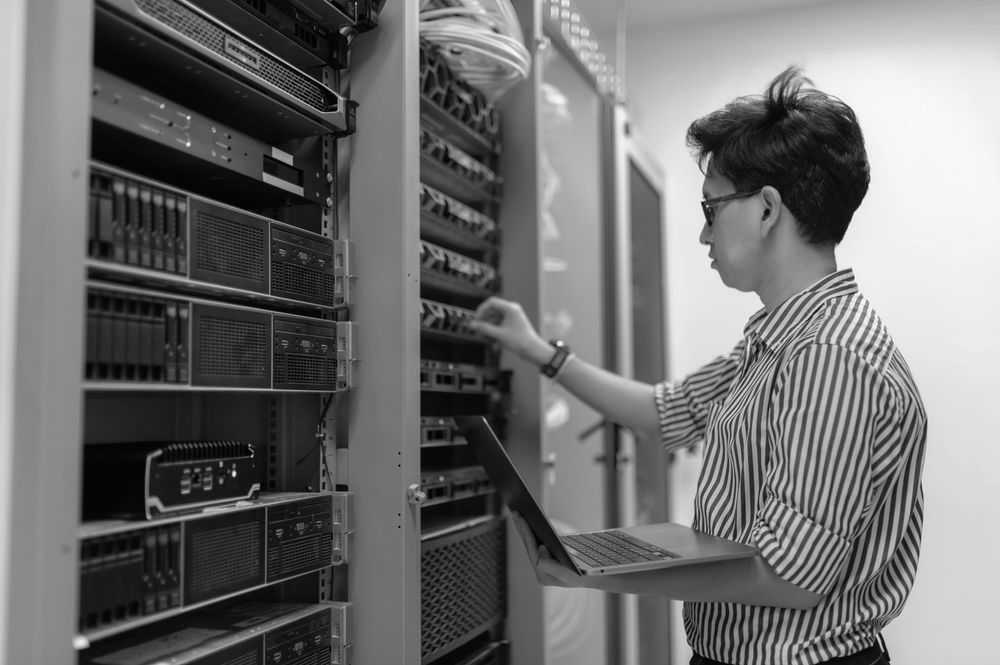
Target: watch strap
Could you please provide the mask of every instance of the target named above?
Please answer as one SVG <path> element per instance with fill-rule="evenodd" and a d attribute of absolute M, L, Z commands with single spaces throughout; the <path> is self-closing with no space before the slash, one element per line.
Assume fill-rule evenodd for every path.
<path fill-rule="evenodd" d="M 541 373 L 547 377 L 552 378 L 556 376 L 571 354 L 569 346 L 561 340 L 551 340 L 550 344 L 555 350 L 552 356 L 547 363 L 540 368 Z"/>

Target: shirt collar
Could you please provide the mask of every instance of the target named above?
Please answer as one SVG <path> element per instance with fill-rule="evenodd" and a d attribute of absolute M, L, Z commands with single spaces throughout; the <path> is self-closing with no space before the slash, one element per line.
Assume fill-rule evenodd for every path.
<path fill-rule="evenodd" d="M 797 294 L 787 299 L 771 312 L 763 308 L 751 316 L 744 330 L 745 336 L 751 340 L 758 339 L 768 347 L 775 348 L 792 332 L 796 330 L 830 299 L 856 293 L 858 290 L 852 269 L 848 268 L 824 276 Z"/>

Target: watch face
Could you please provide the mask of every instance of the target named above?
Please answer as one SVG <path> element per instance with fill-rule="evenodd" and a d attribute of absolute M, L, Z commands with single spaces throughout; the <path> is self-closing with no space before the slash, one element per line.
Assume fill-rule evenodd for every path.
<path fill-rule="evenodd" d="M 550 378 L 556 375 L 570 353 L 568 346 L 560 340 L 553 340 L 549 343 L 555 348 L 555 352 L 550 360 L 544 365 L 541 368 L 542 373 L 546 376 Z"/>

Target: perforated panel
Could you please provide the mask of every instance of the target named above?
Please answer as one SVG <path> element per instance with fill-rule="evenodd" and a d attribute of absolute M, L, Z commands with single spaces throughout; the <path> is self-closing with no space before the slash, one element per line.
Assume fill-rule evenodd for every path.
<path fill-rule="evenodd" d="M 275 387 L 298 385 L 302 385 L 319 387 L 336 385 L 336 359 L 328 356 L 292 354 L 275 354 L 274 375 Z"/>
<path fill-rule="evenodd" d="M 252 226 L 199 211 L 196 216 L 194 268 L 250 281 L 258 284 L 258 290 L 266 290 L 266 262 L 268 256 L 266 230 L 258 226 Z"/>
<path fill-rule="evenodd" d="M 317 301 L 323 304 L 333 305 L 335 281 L 333 275 L 310 269 L 297 264 L 285 261 L 273 261 L 272 266 L 272 288 L 275 293 L 303 296 Z"/>
<path fill-rule="evenodd" d="M 197 383 L 225 383 L 225 378 L 249 380 L 260 387 L 266 387 L 269 378 L 270 332 L 266 316 L 244 316 L 236 309 L 231 315 L 227 310 L 214 308 L 197 308 L 195 317 L 194 344 L 195 353 L 193 369 Z"/>
<path fill-rule="evenodd" d="M 231 37 L 222 29 L 193 11 L 172 0 L 136 0 L 136 4 L 144 13 L 226 59 L 239 68 L 254 76 L 262 79 L 316 109 L 324 112 L 337 111 L 336 99 L 328 104 L 321 88 L 315 81 L 293 70 L 255 47 L 249 42 L 235 36 L 235 32 Z M 227 38 L 236 41 L 236 51 L 243 57 L 236 57 L 226 47 Z"/>
<path fill-rule="evenodd" d="M 264 583 L 263 557 L 264 537 L 263 510 L 255 510 L 235 517 L 230 516 L 196 521 L 186 524 L 184 581 L 185 603 L 189 604 Z"/>
<path fill-rule="evenodd" d="M 298 570 L 313 569 L 330 561 L 332 557 L 332 541 L 330 535 L 326 533 L 308 537 L 284 541 L 279 546 L 270 548 L 268 552 L 268 579 L 273 579 L 280 575 L 290 574 Z"/>
<path fill-rule="evenodd" d="M 483 526 L 423 543 L 421 563 L 421 615 L 422 659 L 425 663 L 459 646 L 503 618 L 505 610 L 505 534 L 502 520 L 496 520 Z"/>

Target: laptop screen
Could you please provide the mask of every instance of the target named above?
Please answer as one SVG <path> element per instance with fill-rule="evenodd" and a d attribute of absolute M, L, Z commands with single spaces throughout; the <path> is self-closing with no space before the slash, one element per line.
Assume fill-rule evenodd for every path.
<path fill-rule="evenodd" d="M 571 559 L 553 527 L 526 485 L 495 433 L 483 416 L 457 416 L 453 419 L 464 435 L 478 460 L 492 479 L 499 493 L 508 507 L 522 516 L 531 529 L 539 543 L 546 546 L 552 556 L 561 563 L 579 572 L 579 568 Z"/>

